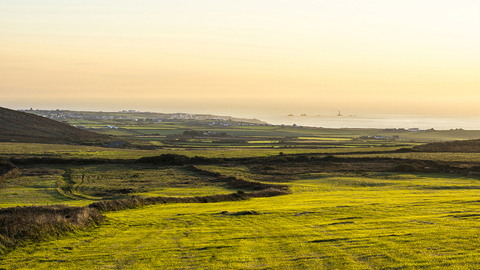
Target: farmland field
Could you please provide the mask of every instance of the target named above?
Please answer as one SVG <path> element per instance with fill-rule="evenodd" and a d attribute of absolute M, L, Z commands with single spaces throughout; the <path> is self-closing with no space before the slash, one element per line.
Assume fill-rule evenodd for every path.
<path fill-rule="evenodd" d="M 22 156 L 25 157 L 49 157 L 72 158 L 103 158 L 120 159 L 137 158 L 145 156 L 153 156 L 168 153 L 176 153 L 189 156 L 220 157 L 252 157 L 278 155 L 281 151 L 285 154 L 301 154 L 308 153 L 331 154 L 347 152 L 362 152 L 393 151 L 405 147 L 400 146 L 374 147 L 338 148 L 322 148 L 316 149 L 296 147 L 276 149 L 272 149 L 272 147 L 261 149 L 249 149 L 252 147 L 225 147 L 225 144 L 221 144 L 217 147 L 194 149 L 179 147 L 164 147 L 160 149 L 154 150 L 122 149 L 112 149 L 101 147 L 74 145 L 58 145 L 30 143 L 8 143 L 0 142 L 0 157 Z"/>

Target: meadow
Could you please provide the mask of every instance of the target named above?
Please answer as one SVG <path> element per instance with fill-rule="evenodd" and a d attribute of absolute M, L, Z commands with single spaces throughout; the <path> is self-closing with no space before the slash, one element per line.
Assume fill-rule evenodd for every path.
<path fill-rule="evenodd" d="M 107 222 L 94 230 L 74 233 L 57 239 L 23 246 L 2 257 L 3 269 L 232 269 L 460 269 L 474 269 L 480 266 L 478 232 L 477 228 L 480 209 L 477 193 L 480 186 L 477 179 L 439 175 L 376 173 L 363 177 L 351 177 L 339 174 L 327 174 L 308 179 L 302 179 L 287 182 L 292 187 L 293 194 L 267 198 L 256 198 L 245 201 L 198 204 L 172 204 L 148 206 L 140 208 L 106 213 Z M 200 187 L 208 194 L 209 188 Z"/>

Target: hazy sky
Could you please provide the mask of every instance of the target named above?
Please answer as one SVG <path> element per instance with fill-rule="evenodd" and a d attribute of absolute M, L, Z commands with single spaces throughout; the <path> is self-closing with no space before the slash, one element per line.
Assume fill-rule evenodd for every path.
<path fill-rule="evenodd" d="M 461 114 L 480 115 L 480 1 L 367 0 L 363 1 L 322 0 L 308 1 L 247 1 L 207 0 L 199 1 L 175 0 L 163 1 L 41 0 L 0 0 L 0 106 L 15 108 L 110 110 L 134 109 L 162 112 L 218 113 L 233 115 L 308 113 L 312 114 L 335 113 L 340 109 L 347 114 L 382 113 Z"/>

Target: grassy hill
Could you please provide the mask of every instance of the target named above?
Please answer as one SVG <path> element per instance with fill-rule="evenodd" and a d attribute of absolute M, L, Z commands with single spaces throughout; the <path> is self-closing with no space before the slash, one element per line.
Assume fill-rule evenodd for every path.
<path fill-rule="evenodd" d="M 64 123 L 58 122 L 47 118 L 0 107 L 0 141 L 7 142 L 24 142 L 60 144 L 66 143 L 77 144 L 98 144 L 110 142 L 118 140 L 118 139 L 106 135 L 94 133 L 76 128 Z"/>

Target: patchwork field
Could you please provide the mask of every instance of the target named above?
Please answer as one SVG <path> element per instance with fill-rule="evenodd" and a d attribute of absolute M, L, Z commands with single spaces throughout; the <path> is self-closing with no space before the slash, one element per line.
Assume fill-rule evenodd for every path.
<path fill-rule="evenodd" d="M 24 143 L 10 143 L 0 142 L 0 157 L 41 157 L 76 158 L 88 159 L 95 158 L 124 159 L 138 158 L 148 156 L 155 156 L 163 154 L 172 153 L 184 155 L 192 157 L 197 156 L 212 158 L 226 157 L 231 158 L 254 157 L 266 157 L 279 154 L 280 152 L 286 154 L 331 154 L 359 152 L 359 153 L 382 152 L 391 152 L 404 147 L 395 146 L 391 147 L 331 148 L 322 148 L 318 149 L 304 148 L 271 148 L 263 149 L 255 148 L 253 149 L 249 148 L 227 147 L 223 144 L 219 147 L 211 148 L 202 148 L 164 147 L 160 149 L 152 150 L 124 149 L 112 149 L 101 147 L 74 145 L 58 145 L 46 144 Z"/>
<path fill-rule="evenodd" d="M 144 140 L 137 148 L 114 148 L 90 146 L 0 142 L 0 269 L 424 269 L 480 269 L 478 227 L 480 213 L 480 170 L 478 153 L 421 152 L 414 147 L 434 138 L 458 138 L 472 135 L 465 131 L 457 131 L 419 134 L 418 140 L 358 140 L 359 133 L 354 130 L 323 130 L 306 128 L 249 126 L 233 129 L 238 133 L 233 137 L 210 137 L 181 135 L 188 127 L 179 123 L 155 127 L 137 126 L 98 131 Z M 49 219 L 39 209 L 70 209 L 70 206 L 101 215 L 95 225 L 77 226 L 68 212 Z M 32 224 L 34 234 L 21 231 L 13 236 L 8 212 L 35 211 L 14 221 L 23 226 Z M 218 128 L 217 132 L 232 132 L 227 129 Z"/>

